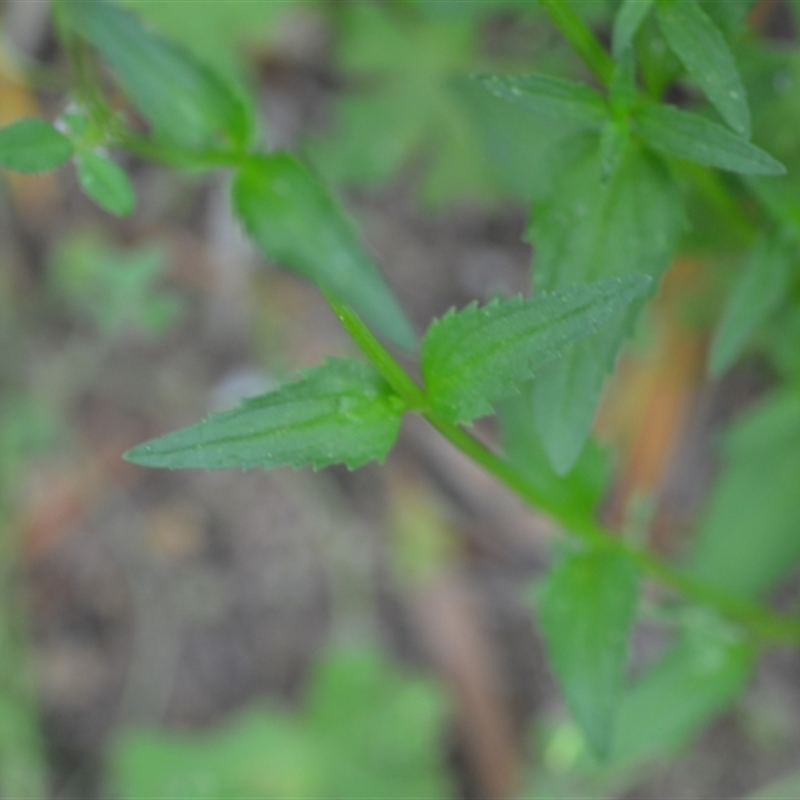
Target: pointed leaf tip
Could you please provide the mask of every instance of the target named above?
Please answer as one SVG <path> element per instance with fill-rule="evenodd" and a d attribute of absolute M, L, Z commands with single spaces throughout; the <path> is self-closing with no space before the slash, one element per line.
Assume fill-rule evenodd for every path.
<path fill-rule="evenodd" d="M 372 460 L 383 460 L 396 439 L 404 407 L 401 400 L 390 390 L 370 365 L 351 360 L 330 360 L 322 366 L 310 370 L 299 380 L 267 394 L 243 400 L 237 408 L 210 416 L 202 422 L 144 443 L 125 453 L 125 460 L 143 466 L 175 469 L 196 468 L 206 469 L 272 467 L 287 465 L 297 468 L 309 465 L 316 469 L 338 463 L 354 469 Z"/>
<path fill-rule="evenodd" d="M 555 566 L 547 577 L 538 598 L 538 614 L 551 666 L 571 712 L 583 730 L 591 747 L 601 759 L 608 755 L 613 738 L 615 718 L 622 699 L 630 636 L 635 616 L 638 593 L 638 576 L 633 564 L 624 556 L 609 550 L 597 550 L 569 557 Z"/>
<path fill-rule="evenodd" d="M 742 174 L 779 176 L 785 174 L 786 167 L 768 153 L 725 127 L 693 113 L 680 110 L 672 106 L 647 103 L 639 110 L 634 119 L 636 128 L 644 140 L 655 149 L 682 158 L 704 165 Z"/>
<path fill-rule="evenodd" d="M 388 339 L 410 352 L 417 348 L 417 340 L 412 326 L 375 265 L 362 248 L 353 225 L 323 184 L 302 161 L 285 152 L 250 158 L 234 179 L 232 190 L 234 210 L 245 228 L 268 258 L 312 281 L 350 306 L 371 326 Z"/>
<path fill-rule="evenodd" d="M 701 88 L 722 117 L 734 131 L 745 139 L 749 139 L 751 131 L 750 111 L 744 86 L 739 75 L 735 59 L 723 35 L 696 0 L 681 0 L 681 2 L 659 2 L 657 8 L 657 14 L 660 27 L 670 47 L 683 63 L 688 73 Z"/>
<path fill-rule="evenodd" d="M 606 101 L 600 93 L 585 84 L 537 73 L 515 74 L 490 74 L 473 74 L 473 79 L 494 95 L 543 117 L 555 124 L 560 123 L 589 128 L 598 127 L 607 119 L 608 113 Z"/>
<path fill-rule="evenodd" d="M 436 410 L 454 422 L 469 422 L 478 417 L 490 414 L 495 403 L 516 393 L 520 385 L 529 380 L 540 366 L 560 356 L 565 348 L 592 333 L 635 299 L 647 293 L 653 283 L 647 275 L 631 275 L 573 287 L 555 293 L 544 293 L 530 300 L 519 297 L 495 301 L 482 307 L 471 304 L 461 311 L 446 315 L 433 323 L 426 334 L 422 348 L 422 372 L 431 403 Z"/>

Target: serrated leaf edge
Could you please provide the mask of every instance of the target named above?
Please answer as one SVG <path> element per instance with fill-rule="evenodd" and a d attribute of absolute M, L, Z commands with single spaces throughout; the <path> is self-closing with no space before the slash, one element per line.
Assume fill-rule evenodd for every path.
<path fill-rule="evenodd" d="M 241 398 L 236 406 L 222 411 L 212 412 L 199 421 L 141 443 L 126 451 L 121 457 L 127 462 L 140 465 L 134 456 L 135 452 L 166 438 L 178 432 L 202 426 L 216 419 L 238 411 L 244 411 L 254 406 L 259 399 L 278 393 L 284 389 L 301 384 L 313 377 L 313 373 L 328 366 L 344 362 L 349 362 L 370 367 L 385 386 L 387 399 L 391 405 L 393 400 L 397 403 L 396 411 L 397 415 L 398 431 L 406 406 L 401 397 L 396 394 L 372 365 L 354 359 L 331 357 L 324 357 L 322 364 L 299 370 L 296 378 L 285 382 L 268 392 Z M 375 456 L 364 459 L 312 459 L 298 465 L 287 462 L 266 467 L 262 465 L 244 466 L 239 467 L 244 473 L 256 469 L 272 469 L 280 466 L 291 467 L 295 473 L 310 466 L 314 472 L 325 467 L 342 464 L 352 471 L 373 461 L 383 464 L 392 448 L 392 443 L 382 456 Z M 238 437 L 232 437 L 231 441 L 238 439 L 246 440 L 252 437 L 252 433 Z M 167 469 L 186 469 L 191 467 L 156 467 Z"/>

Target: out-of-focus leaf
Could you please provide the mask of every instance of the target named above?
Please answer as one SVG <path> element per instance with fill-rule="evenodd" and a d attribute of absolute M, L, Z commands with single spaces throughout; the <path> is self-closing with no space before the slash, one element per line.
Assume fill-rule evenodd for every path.
<path fill-rule="evenodd" d="M 375 266 L 360 246 L 353 226 L 319 180 L 297 159 L 288 154 L 279 153 L 250 159 L 235 177 L 232 192 L 235 212 L 249 233 L 269 258 L 311 280 L 349 305 L 379 332 L 396 343 L 408 349 L 416 347 L 416 337 L 405 315 Z"/>
<path fill-rule="evenodd" d="M 84 191 L 103 208 L 118 216 L 125 216 L 131 213 L 135 206 L 136 199 L 132 185 L 125 171 L 110 159 L 91 151 L 83 151 L 77 155 L 76 164 L 79 181 Z"/>
<path fill-rule="evenodd" d="M 609 88 L 609 98 L 612 111 L 612 119 L 618 124 L 624 124 L 627 128 L 629 115 L 637 99 L 637 71 L 636 56 L 633 48 L 627 48 L 617 57 Z"/>
<path fill-rule="evenodd" d="M 688 744 L 712 718 L 728 708 L 742 692 L 750 677 L 754 662 L 754 654 L 752 646 L 728 635 L 705 629 L 686 632 L 657 663 L 646 671 L 623 699 L 619 710 L 609 769 L 617 770 L 633 767 L 647 760 L 670 755 Z"/>
<path fill-rule="evenodd" d="M 573 121 L 542 125 L 532 124 L 532 114 L 520 106 L 509 103 L 488 92 L 475 81 L 465 79 L 454 83 L 453 87 L 470 118 L 469 123 L 474 129 L 501 191 L 512 194 L 522 200 L 537 202 L 548 195 L 554 181 L 573 159 L 575 150 L 580 144 L 582 125 Z"/>
<path fill-rule="evenodd" d="M 658 150 L 705 165 L 749 175 L 782 175 L 786 171 L 783 165 L 763 150 L 722 126 L 695 114 L 679 110 L 670 106 L 647 103 L 640 108 L 634 118 L 636 128 L 646 142 Z"/>
<path fill-rule="evenodd" d="M 479 139 L 452 82 L 478 68 L 478 18 L 474 15 L 393 15 L 387 5 L 353 2 L 342 7 L 337 54 L 338 67 L 351 78 L 356 88 L 340 97 L 334 109 L 334 134 L 308 144 L 308 156 L 330 181 L 371 186 L 381 184 L 395 176 L 402 168 L 421 159 L 425 167 L 421 182 L 422 200 L 437 207 L 447 202 L 491 198 L 497 191 L 496 182 L 487 168 Z"/>
<path fill-rule="evenodd" d="M 603 129 L 600 140 L 600 157 L 603 181 L 609 180 L 619 169 L 630 141 L 630 129 L 626 121 L 610 120 Z"/>
<path fill-rule="evenodd" d="M 340 655 L 324 664 L 317 672 L 309 700 L 308 725 L 320 747 L 321 774 L 326 785 L 323 796 L 341 800 L 356 798 L 386 798 L 390 800 L 423 800 L 450 797 L 449 787 L 440 761 L 442 729 L 445 723 L 446 704 L 442 692 L 428 680 L 404 674 L 375 653 L 353 652 Z"/>
<path fill-rule="evenodd" d="M 750 112 L 744 87 L 740 78 L 735 60 L 723 35 L 695 0 L 658 0 L 657 14 L 660 27 L 670 47 L 681 60 L 690 75 L 698 84 L 726 122 L 739 134 L 748 139 L 750 135 Z"/>
<path fill-rule="evenodd" d="M 383 460 L 397 437 L 403 406 L 371 366 L 354 360 L 330 360 L 324 365 L 307 371 L 302 379 L 267 394 L 245 399 L 238 408 L 209 416 L 206 420 L 137 446 L 125 454 L 126 460 L 144 466 L 176 469 L 197 468 L 206 469 L 272 467 L 287 465 L 299 468 L 310 464 L 314 469 L 342 462 L 352 469 L 374 460 Z"/>
<path fill-rule="evenodd" d="M 0 166 L 16 171 L 28 173 L 37 173 L 58 169 L 72 156 L 73 148 L 71 141 L 46 120 L 39 118 L 25 118 L 12 123 L 0 129 Z"/>
<path fill-rule="evenodd" d="M 639 29 L 650 11 L 654 0 L 624 0 L 615 17 L 612 38 L 612 49 L 615 57 L 619 57 L 631 44 Z"/>
<path fill-rule="evenodd" d="M 604 277 L 643 273 L 652 276 L 654 290 L 659 277 L 669 262 L 682 221 L 681 201 L 676 188 L 657 162 L 631 147 L 611 180 L 604 182 L 597 148 L 589 150 L 555 185 L 550 200 L 536 209 L 527 235 L 534 247 L 534 284 L 537 290 L 554 291 L 577 283 L 597 280 Z M 557 473 L 566 474 L 578 458 L 594 419 L 605 376 L 613 367 L 620 347 L 629 332 L 644 301 L 639 301 L 593 336 L 574 346 L 561 359 L 544 367 L 538 374 L 533 389 L 533 413 L 545 448 Z"/>
<path fill-rule="evenodd" d="M 766 320 L 759 334 L 759 346 L 770 361 L 776 372 L 784 381 L 796 385 L 800 385 L 800 349 L 795 345 L 800 339 L 800 307 L 792 303 L 787 303 L 777 309 L 775 313 Z"/>
<path fill-rule="evenodd" d="M 555 124 L 564 123 L 590 128 L 600 127 L 607 118 L 607 105 L 602 95 L 587 85 L 564 79 L 535 73 L 519 74 L 506 74 L 488 73 L 475 75 L 473 79 L 496 96 L 530 111 L 534 114 Z"/>
<path fill-rule="evenodd" d="M 789 776 L 770 783 L 763 788 L 748 796 L 745 800 L 795 800 L 795 798 L 800 797 L 800 772 L 795 772 Z"/>
<path fill-rule="evenodd" d="M 634 621 L 638 594 L 637 571 L 627 558 L 607 549 L 569 557 L 554 567 L 538 595 L 538 614 L 551 666 L 572 714 L 585 732 L 588 742 L 600 757 L 608 755 L 613 735 L 614 723 L 624 688 L 630 633 Z"/>
<path fill-rule="evenodd" d="M 504 453 L 531 485 L 535 487 L 543 497 L 547 498 L 551 509 L 561 509 L 565 515 L 573 514 L 589 518 L 594 515 L 606 493 L 611 472 L 609 457 L 601 448 L 590 440 L 574 467 L 566 476 L 560 476 L 554 471 L 541 442 L 532 412 L 532 386 L 528 383 L 519 394 L 501 402 L 498 411 L 501 428 Z"/>
<path fill-rule="evenodd" d="M 491 3 L 477 3 L 472 0 L 450 0 L 444 4 L 439 0 L 400 0 L 418 12 L 432 19 L 466 17 L 482 19 L 498 13 L 509 12 L 532 14 L 541 13 L 537 7 L 538 4 L 526 4 L 522 6 L 515 0 L 495 0 Z"/>
<path fill-rule="evenodd" d="M 730 366 L 742 352 L 753 332 L 769 315 L 785 297 L 789 282 L 790 270 L 794 257 L 790 249 L 774 235 L 762 237 L 755 245 L 746 264 L 734 284 L 713 338 L 709 360 L 709 370 L 712 376 L 718 376 Z"/>
<path fill-rule="evenodd" d="M 197 734 L 137 730 L 125 732 L 116 742 L 113 770 L 120 797 L 126 800 L 146 798 L 179 797 L 189 800 L 216 800 L 223 797 L 267 797 L 282 800 L 320 796 L 323 784 L 313 746 L 306 736 L 299 721 L 282 714 L 261 709 L 252 709 L 218 730 Z"/>
<path fill-rule="evenodd" d="M 445 773 L 437 755 L 445 721 L 446 703 L 441 691 L 429 681 L 403 674 L 374 653 L 348 652 L 328 656 L 315 670 L 306 710 L 292 714 L 280 709 L 255 708 L 217 729 L 200 733 L 173 733 L 150 731 L 128 731 L 116 739 L 112 760 L 115 783 L 123 800 L 174 797 L 190 800 L 218 800 L 222 798 L 268 798 L 276 800 L 309 800 L 323 797 L 332 800 L 381 797 L 390 800 L 442 800 L 449 795 Z"/>
<path fill-rule="evenodd" d="M 687 566 L 695 576 L 721 589 L 745 595 L 762 594 L 788 575 L 800 561 L 800 492 L 797 485 L 800 472 L 800 393 L 787 390 L 772 397 L 736 424 L 727 436 L 723 453 L 723 468 L 697 532 Z"/>
<path fill-rule="evenodd" d="M 516 393 L 520 385 L 530 379 L 538 368 L 561 355 L 566 347 L 588 336 L 649 290 L 652 281 L 645 275 L 632 275 L 578 286 L 524 300 L 520 297 L 505 300 L 497 299 L 482 307 L 473 304 L 458 312 L 452 310 L 431 325 L 423 341 L 421 367 L 429 400 L 434 409 L 454 422 L 469 422 L 478 417 L 492 413 L 494 403 Z"/>
<path fill-rule="evenodd" d="M 221 134 L 227 137 L 234 146 L 243 147 L 249 146 L 253 132 L 253 114 L 239 95 L 230 90 L 218 76 L 177 47 L 145 29 L 133 14 L 105 0 L 91 0 L 91 2 L 66 2 L 61 7 L 76 32 L 97 48 L 111 67 L 120 85 L 161 136 L 178 144 L 193 148 L 199 148 L 217 143 Z"/>
<path fill-rule="evenodd" d="M 24 671 L 29 663 L 26 658 L 29 654 L 26 647 L 17 641 L 14 628 L 15 614 L 10 612 L 12 607 L 5 611 L 6 618 L 0 624 L 0 632 L 3 636 L 4 663 L 0 677 L 3 681 L 3 690 L 0 694 L 0 752 L 3 757 L 4 768 L 0 784 L 5 796 L 21 798 L 27 800 L 47 796 L 47 771 L 46 748 L 37 721 L 35 698 L 27 695 L 25 683 L 19 679 L 19 673 Z M 9 572 L 4 570 L 1 576 L 5 581 L 9 581 Z M 8 594 L 3 598 L 8 604 Z M 3 432 L 0 428 L 0 439 Z M 17 461 L 16 468 L 21 466 Z"/>
<path fill-rule="evenodd" d="M 67 240 L 56 254 L 50 276 L 53 288 L 59 299 L 66 302 L 74 318 L 81 322 L 88 321 L 100 336 L 110 338 L 131 330 L 137 330 L 152 335 L 162 335 L 176 320 L 180 312 L 180 299 L 176 293 L 161 288 L 159 284 L 167 265 L 166 255 L 160 248 L 150 247 L 126 251 L 113 249 L 94 236 L 78 235 Z"/>
<path fill-rule="evenodd" d="M 123 4 L 136 12 L 149 26 L 188 51 L 198 60 L 235 83 L 244 83 L 243 69 L 247 54 L 251 48 L 259 48 L 259 52 L 281 39 L 286 33 L 286 25 L 293 12 L 307 13 L 313 4 L 307 0 L 270 0 L 266 2 L 240 2 L 228 0 L 169 0 L 165 2 L 154 2 L 150 0 L 123 0 Z"/>
<path fill-rule="evenodd" d="M 717 0 L 704 0 L 701 5 L 706 13 L 717 26 L 730 37 L 738 34 L 746 22 L 747 16 L 758 0 L 726 0 L 722 3 Z"/>

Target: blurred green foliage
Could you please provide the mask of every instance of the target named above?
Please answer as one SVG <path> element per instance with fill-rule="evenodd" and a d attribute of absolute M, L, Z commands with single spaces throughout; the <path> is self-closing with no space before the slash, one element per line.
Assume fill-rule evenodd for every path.
<path fill-rule="evenodd" d="M 280 800 L 382 798 L 445 798 L 451 794 L 440 762 L 447 705 L 440 688 L 427 679 L 406 675 L 373 650 L 331 652 L 318 662 L 310 681 L 310 691 L 300 711 L 252 708 L 210 733 L 127 732 L 116 742 L 113 773 L 123 799 L 179 797 L 189 800 L 214 800 L 225 797 L 253 797 Z"/>
<path fill-rule="evenodd" d="M 87 232 L 68 239 L 55 255 L 50 275 L 55 296 L 66 305 L 68 313 L 74 318 L 90 325 L 101 339 L 107 340 L 133 330 L 153 337 L 164 335 L 177 321 L 181 313 L 182 301 L 177 293 L 164 289 L 160 283 L 167 265 L 166 254 L 162 248 L 149 246 L 135 250 L 122 250 L 112 247 L 95 233 Z"/>
<path fill-rule="evenodd" d="M 438 2 L 427 0 L 327 3 L 174 0 L 76 3 L 57 3 L 59 30 L 76 77 L 74 95 L 61 120 L 28 119 L 0 128 L 0 165 L 25 173 L 54 169 L 74 157 L 81 188 L 103 208 L 121 216 L 134 210 L 135 192 L 108 148 L 198 171 L 222 168 L 232 173 L 233 213 L 268 257 L 318 285 L 373 365 L 355 390 L 369 411 L 397 423 L 403 411 L 420 413 L 459 448 L 534 506 L 546 509 L 578 541 L 547 577 L 537 603 L 551 665 L 583 733 L 563 727 L 542 760 L 576 769 L 570 792 L 583 780 L 610 792 L 641 764 L 675 753 L 742 694 L 763 642 L 800 644 L 799 622 L 760 603 L 795 573 L 800 557 L 800 401 L 800 269 L 800 60 L 795 35 L 780 42 L 759 16 L 771 5 L 737 0 Z M 719 475 L 683 559 L 670 562 L 597 524 L 596 515 L 613 475 L 592 430 L 606 378 L 634 330 L 645 300 L 532 376 L 526 338 L 554 333 L 543 314 L 540 330 L 489 329 L 498 310 L 521 307 L 521 300 L 474 307 L 433 324 L 431 341 L 445 331 L 445 359 L 422 352 L 424 387 L 417 386 L 366 326 L 413 350 L 415 335 L 336 198 L 336 189 L 381 187 L 411 177 L 423 204 L 434 208 L 524 201 L 532 204 L 526 236 L 535 253 L 531 283 L 536 292 L 572 292 L 594 281 L 652 279 L 652 291 L 675 260 L 694 258 L 724 295 L 692 318 L 713 342 L 707 370 L 716 378 L 750 357 L 773 367 L 773 389 L 756 408 L 735 421 L 725 435 Z M 117 784 L 126 797 L 249 795 L 281 797 L 440 796 L 447 790 L 438 759 L 445 704 L 431 686 L 399 677 L 375 654 L 333 656 L 320 664 L 302 712 L 253 711 L 221 731 L 204 734 L 124 733 L 115 750 Z M 177 320 L 177 300 L 158 286 L 166 263 L 158 250 L 123 251 L 92 237 L 76 237 L 60 251 L 51 279 L 57 300 L 106 342 L 132 329 L 158 336 Z M 266 152 L 258 133 L 255 78 L 240 50 L 292 52 L 291 36 L 310 21 L 331 45 L 329 128 L 307 133 L 299 148 L 303 156 Z M 317 441 L 319 414 L 290 444 L 289 463 L 357 462 L 330 445 L 353 422 L 352 383 L 308 380 L 311 396 L 284 389 L 249 402 L 250 412 L 290 402 L 328 409 L 333 438 Z M 672 643 L 632 679 L 627 674 L 628 638 L 637 609 L 637 578 L 645 574 L 673 587 L 680 598 L 660 606 Z M 0 408 L 0 467 L 10 476 L 29 447 L 47 438 L 47 417 L 22 394 Z M 490 452 L 455 423 L 483 414 L 516 390 L 500 411 L 505 451 Z M 251 466 L 262 431 L 254 427 L 225 442 L 225 463 Z M 214 418 L 187 433 L 189 445 L 212 445 Z M 592 307 L 580 336 L 598 327 L 602 314 Z M 800 27 L 800 2 L 781 7 Z M 112 84 L 130 105 L 108 95 Z M 2 335 L 18 323 L 0 319 Z M 445 377 L 455 401 L 436 383 Z M 594 763 L 588 744 L 607 761 Z"/>

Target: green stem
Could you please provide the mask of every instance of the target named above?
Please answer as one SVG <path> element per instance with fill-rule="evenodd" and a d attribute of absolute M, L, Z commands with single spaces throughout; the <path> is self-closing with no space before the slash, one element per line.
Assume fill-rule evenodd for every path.
<path fill-rule="evenodd" d="M 574 10 L 567 0 L 540 0 L 540 4 L 551 20 L 605 87 L 610 87 L 615 68 L 614 61 L 592 32 Z"/>
<path fill-rule="evenodd" d="M 428 407 L 427 398 L 422 390 L 375 337 L 354 311 L 336 298 L 329 292 L 323 290 L 329 304 L 347 332 L 390 386 L 405 403 L 408 410 L 422 411 Z"/>
<path fill-rule="evenodd" d="M 231 150 L 192 150 L 153 141 L 147 138 L 131 132 L 119 125 L 112 134 L 116 143 L 128 149 L 137 156 L 159 162 L 173 167 L 193 169 L 240 168 L 253 156 L 247 153 L 241 153 Z"/>
<path fill-rule="evenodd" d="M 572 514 L 552 504 L 508 462 L 495 454 L 463 429 L 443 420 L 429 410 L 422 415 L 454 445 L 533 507 L 556 520 L 565 531 L 592 547 L 609 547 L 628 557 L 644 572 L 696 602 L 714 607 L 730 620 L 738 623 L 760 637 L 788 643 L 800 643 L 800 620 L 780 615 L 765 607 L 715 589 L 695 579 L 638 546 L 620 539 L 614 532 L 581 515 Z"/>
<path fill-rule="evenodd" d="M 408 409 L 419 413 L 452 444 L 532 507 L 554 519 L 565 532 L 579 539 L 588 546 L 610 548 L 629 558 L 642 571 L 696 603 L 713 607 L 721 614 L 760 638 L 787 643 L 800 643 L 800 619 L 781 615 L 762 605 L 716 589 L 694 578 L 633 543 L 625 541 L 591 519 L 552 503 L 509 462 L 488 448 L 467 431 L 442 417 L 432 408 L 425 393 L 378 341 L 353 310 L 326 292 L 327 299 L 335 313 L 355 342 L 392 388 L 405 402 Z"/>
<path fill-rule="evenodd" d="M 155 142 L 128 129 L 107 103 L 94 71 L 88 48 L 64 25 L 63 38 L 66 52 L 74 70 L 77 94 L 95 126 L 109 142 L 127 149 L 135 155 L 175 167 L 195 169 L 232 168 L 240 167 L 251 156 L 247 153 L 230 150 L 192 150 L 162 142 Z"/>

